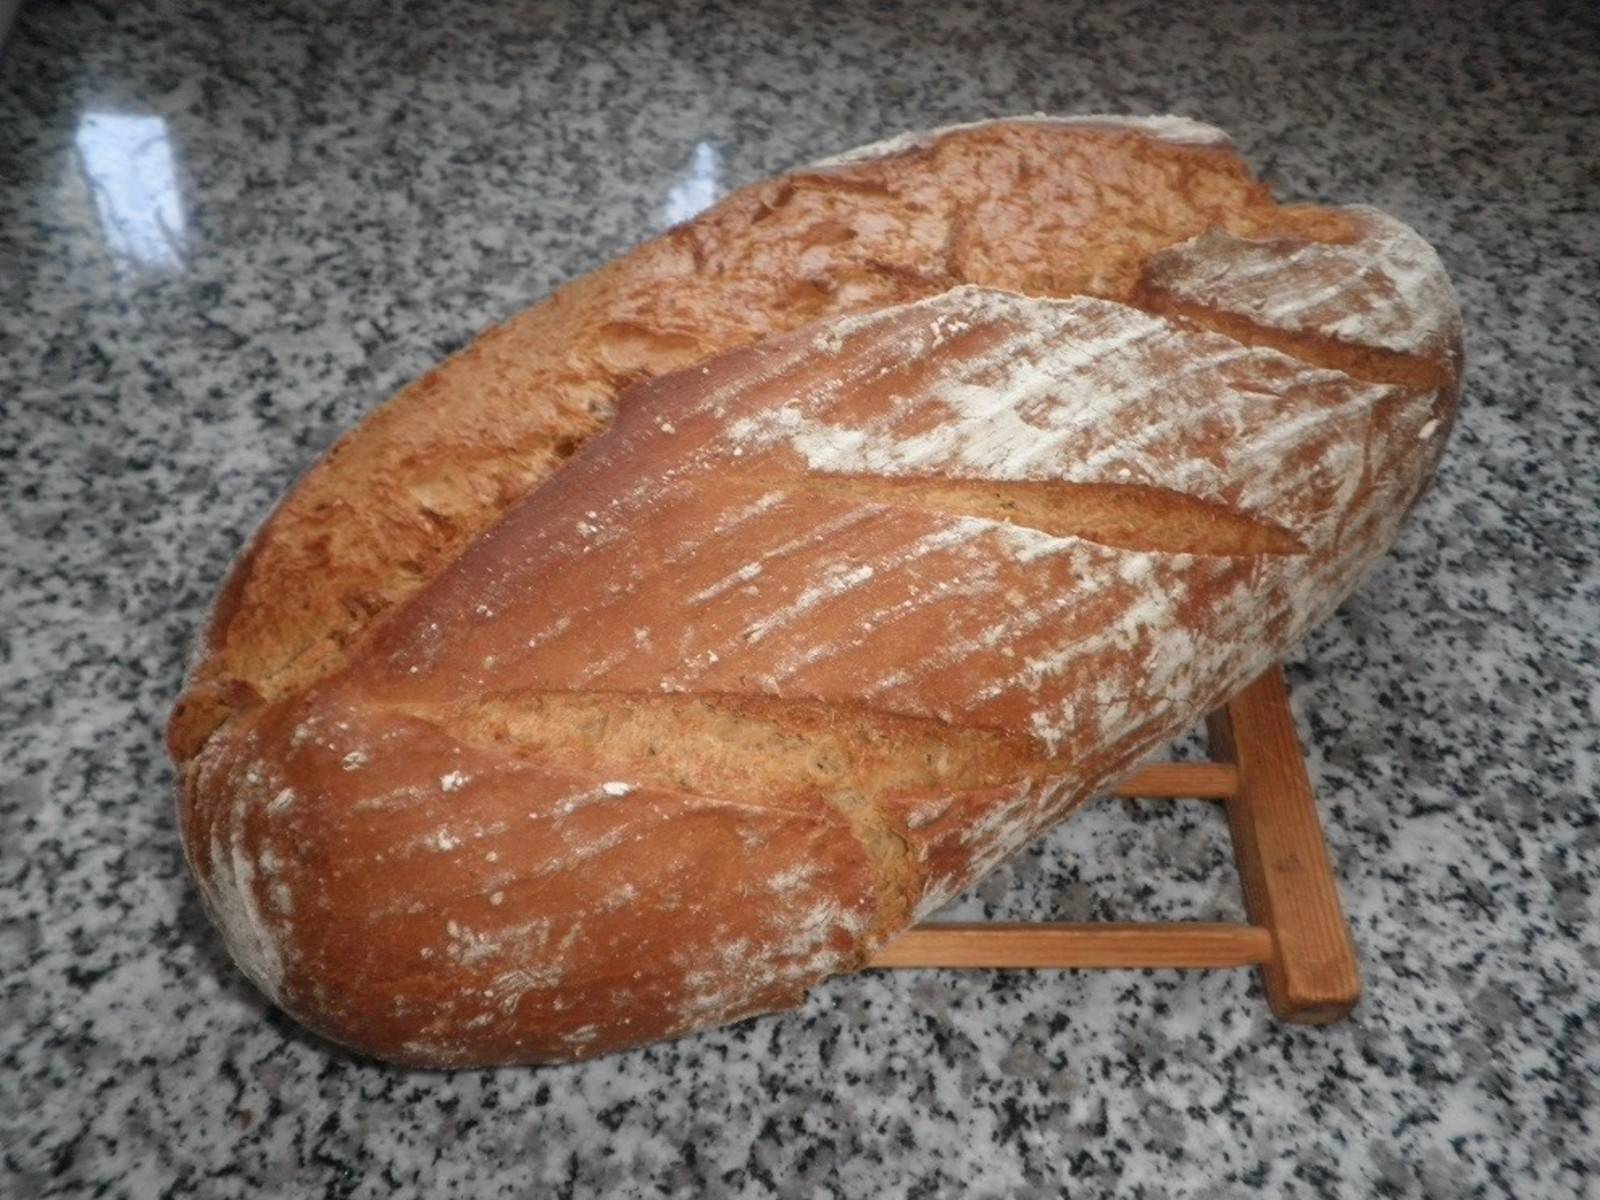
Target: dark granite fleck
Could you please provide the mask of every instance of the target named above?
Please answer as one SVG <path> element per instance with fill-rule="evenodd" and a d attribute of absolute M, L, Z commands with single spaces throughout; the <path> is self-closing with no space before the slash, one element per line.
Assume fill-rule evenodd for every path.
<path fill-rule="evenodd" d="M 794 0 L 708 4 L 198 3 L 26 4 L 0 59 L 0 1107 L 0 1196 L 698 1196 L 1559 1197 L 1598 1191 L 1600 738 L 1600 430 L 1596 429 L 1600 51 L 1593 5 L 1136 3 L 820 5 Z M 1469 328 L 1470 387 L 1455 444 L 1397 550 L 1291 663 L 1292 684 L 1367 976 L 1367 998 L 1349 1023 L 1316 1031 L 1276 1025 L 1249 974 L 884 974 L 829 983 L 801 1011 L 579 1067 L 421 1075 L 352 1060 L 267 1010 L 226 959 L 185 878 L 158 732 L 195 626 L 230 557 L 273 498 L 340 428 L 478 330 L 740 182 L 904 129 L 1028 110 L 1178 112 L 1221 124 L 1288 197 L 1371 201 L 1410 221 L 1437 244 L 1458 282 Z M 961 912 L 1012 916 L 1230 916 L 1238 905 L 1220 821 L 1207 808 L 1107 803 L 1060 830 L 961 901 Z"/>

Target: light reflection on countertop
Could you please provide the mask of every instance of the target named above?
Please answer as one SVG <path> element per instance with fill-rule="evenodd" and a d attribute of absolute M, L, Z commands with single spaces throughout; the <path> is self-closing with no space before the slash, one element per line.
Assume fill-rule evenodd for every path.
<path fill-rule="evenodd" d="M 93 200 L 107 249 L 119 260 L 154 270 L 175 270 L 183 266 L 186 252 L 185 212 L 179 185 L 177 159 L 166 120 L 158 116 L 125 112 L 87 111 L 79 121 L 74 138 L 80 168 Z"/>
<path fill-rule="evenodd" d="M 723 190 L 720 179 L 721 157 L 716 147 L 708 142 L 702 141 L 695 144 L 690 166 L 684 177 L 669 188 L 663 210 L 666 225 L 675 225 L 689 219 L 710 206 L 721 196 Z"/>

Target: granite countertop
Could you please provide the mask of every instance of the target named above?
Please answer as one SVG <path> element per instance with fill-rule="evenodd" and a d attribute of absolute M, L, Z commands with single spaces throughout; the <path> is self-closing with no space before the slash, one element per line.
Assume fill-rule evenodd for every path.
<path fill-rule="evenodd" d="M 25 4 L 0 59 L 0 788 L 0 1196 L 656 1196 L 1582 1196 L 1600 1192 L 1598 930 L 1600 432 L 1596 423 L 1600 49 L 1593 6 L 1217 4 L 1201 12 L 1165 3 L 914 5 L 867 14 L 805 3 L 492 5 L 445 0 L 430 4 Z M 1463 417 L 1439 477 L 1394 552 L 1288 665 L 1294 698 L 1365 969 L 1366 998 L 1348 1022 L 1316 1030 L 1277 1024 L 1252 973 L 883 973 L 829 982 L 800 1011 L 577 1067 L 426 1074 L 388 1068 L 332 1051 L 268 1009 L 226 959 L 183 868 L 159 731 L 204 607 L 241 540 L 298 470 L 371 405 L 493 321 L 744 181 L 906 128 L 1028 110 L 1176 112 L 1222 124 L 1286 197 L 1374 202 L 1433 239 L 1460 285 L 1471 361 Z M 1238 917 L 1237 886 L 1215 809 L 1106 802 L 1065 826 L 963 899 L 962 913 L 1017 917 Z"/>

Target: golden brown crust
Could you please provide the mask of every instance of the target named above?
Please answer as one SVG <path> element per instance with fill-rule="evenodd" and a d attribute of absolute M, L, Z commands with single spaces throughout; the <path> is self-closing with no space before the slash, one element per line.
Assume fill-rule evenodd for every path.
<path fill-rule="evenodd" d="M 1168 143 L 1124 127 L 1001 123 L 953 133 L 922 149 L 752 185 L 498 327 L 406 389 L 343 438 L 285 499 L 233 572 L 213 621 L 207 648 L 168 733 L 174 756 L 184 762 L 243 701 L 287 694 L 325 673 L 372 618 L 416 590 L 610 419 L 619 395 L 632 384 L 815 320 L 920 299 L 969 282 L 1037 295 L 1129 296 L 1150 253 L 1212 228 L 1329 237 L 1342 232 L 1341 218 L 1326 211 L 1279 207 L 1226 145 Z"/>
<path fill-rule="evenodd" d="M 209 657 L 171 725 L 184 773 L 183 834 L 204 896 L 245 971 L 308 1026 L 379 1057 L 436 1066 L 581 1058 L 795 1003 L 816 979 L 850 968 L 1224 697 L 1332 609 L 1389 541 L 1437 462 L 1459 390 L 1456 317 L 1441 270 L 1384 217 L 1276 207 L 1227 149 L 1165 142 L 1138 130 L 1031 123 L 960 131 L 899 153 L 761 184 L 569 288 L 448 363 L 354 431 L 284 502 L 224 590 Z M 1346 296 L 1337 321 L 1298 302 L 1296 272 Z"/>

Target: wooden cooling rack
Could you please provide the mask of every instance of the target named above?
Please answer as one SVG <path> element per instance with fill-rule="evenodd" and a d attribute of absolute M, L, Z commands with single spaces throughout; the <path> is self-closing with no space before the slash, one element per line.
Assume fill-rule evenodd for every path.
<path fill-rule="evenodd" d="M 1270 1008 L 1282 1020 L 1307 1024 L 1328 1023 L 1346 1017 L 1359 998 L 1361 986 L 1354 946 L 1342 909 L 1281 669 L 1275 665 L 1207 719 L 1212 762 L 1154 764 L 1139 771 L 1112 792 L 1123 798 L 1199 798 L 1224 804 L 1245 898 L 1248 922 L 1065 922 L 981 923 L 927 922 L 914 927 L 883 948 L 868 965 L 874 968 L 1010 968 L 1031 969 L 1260 967 Z"/>

